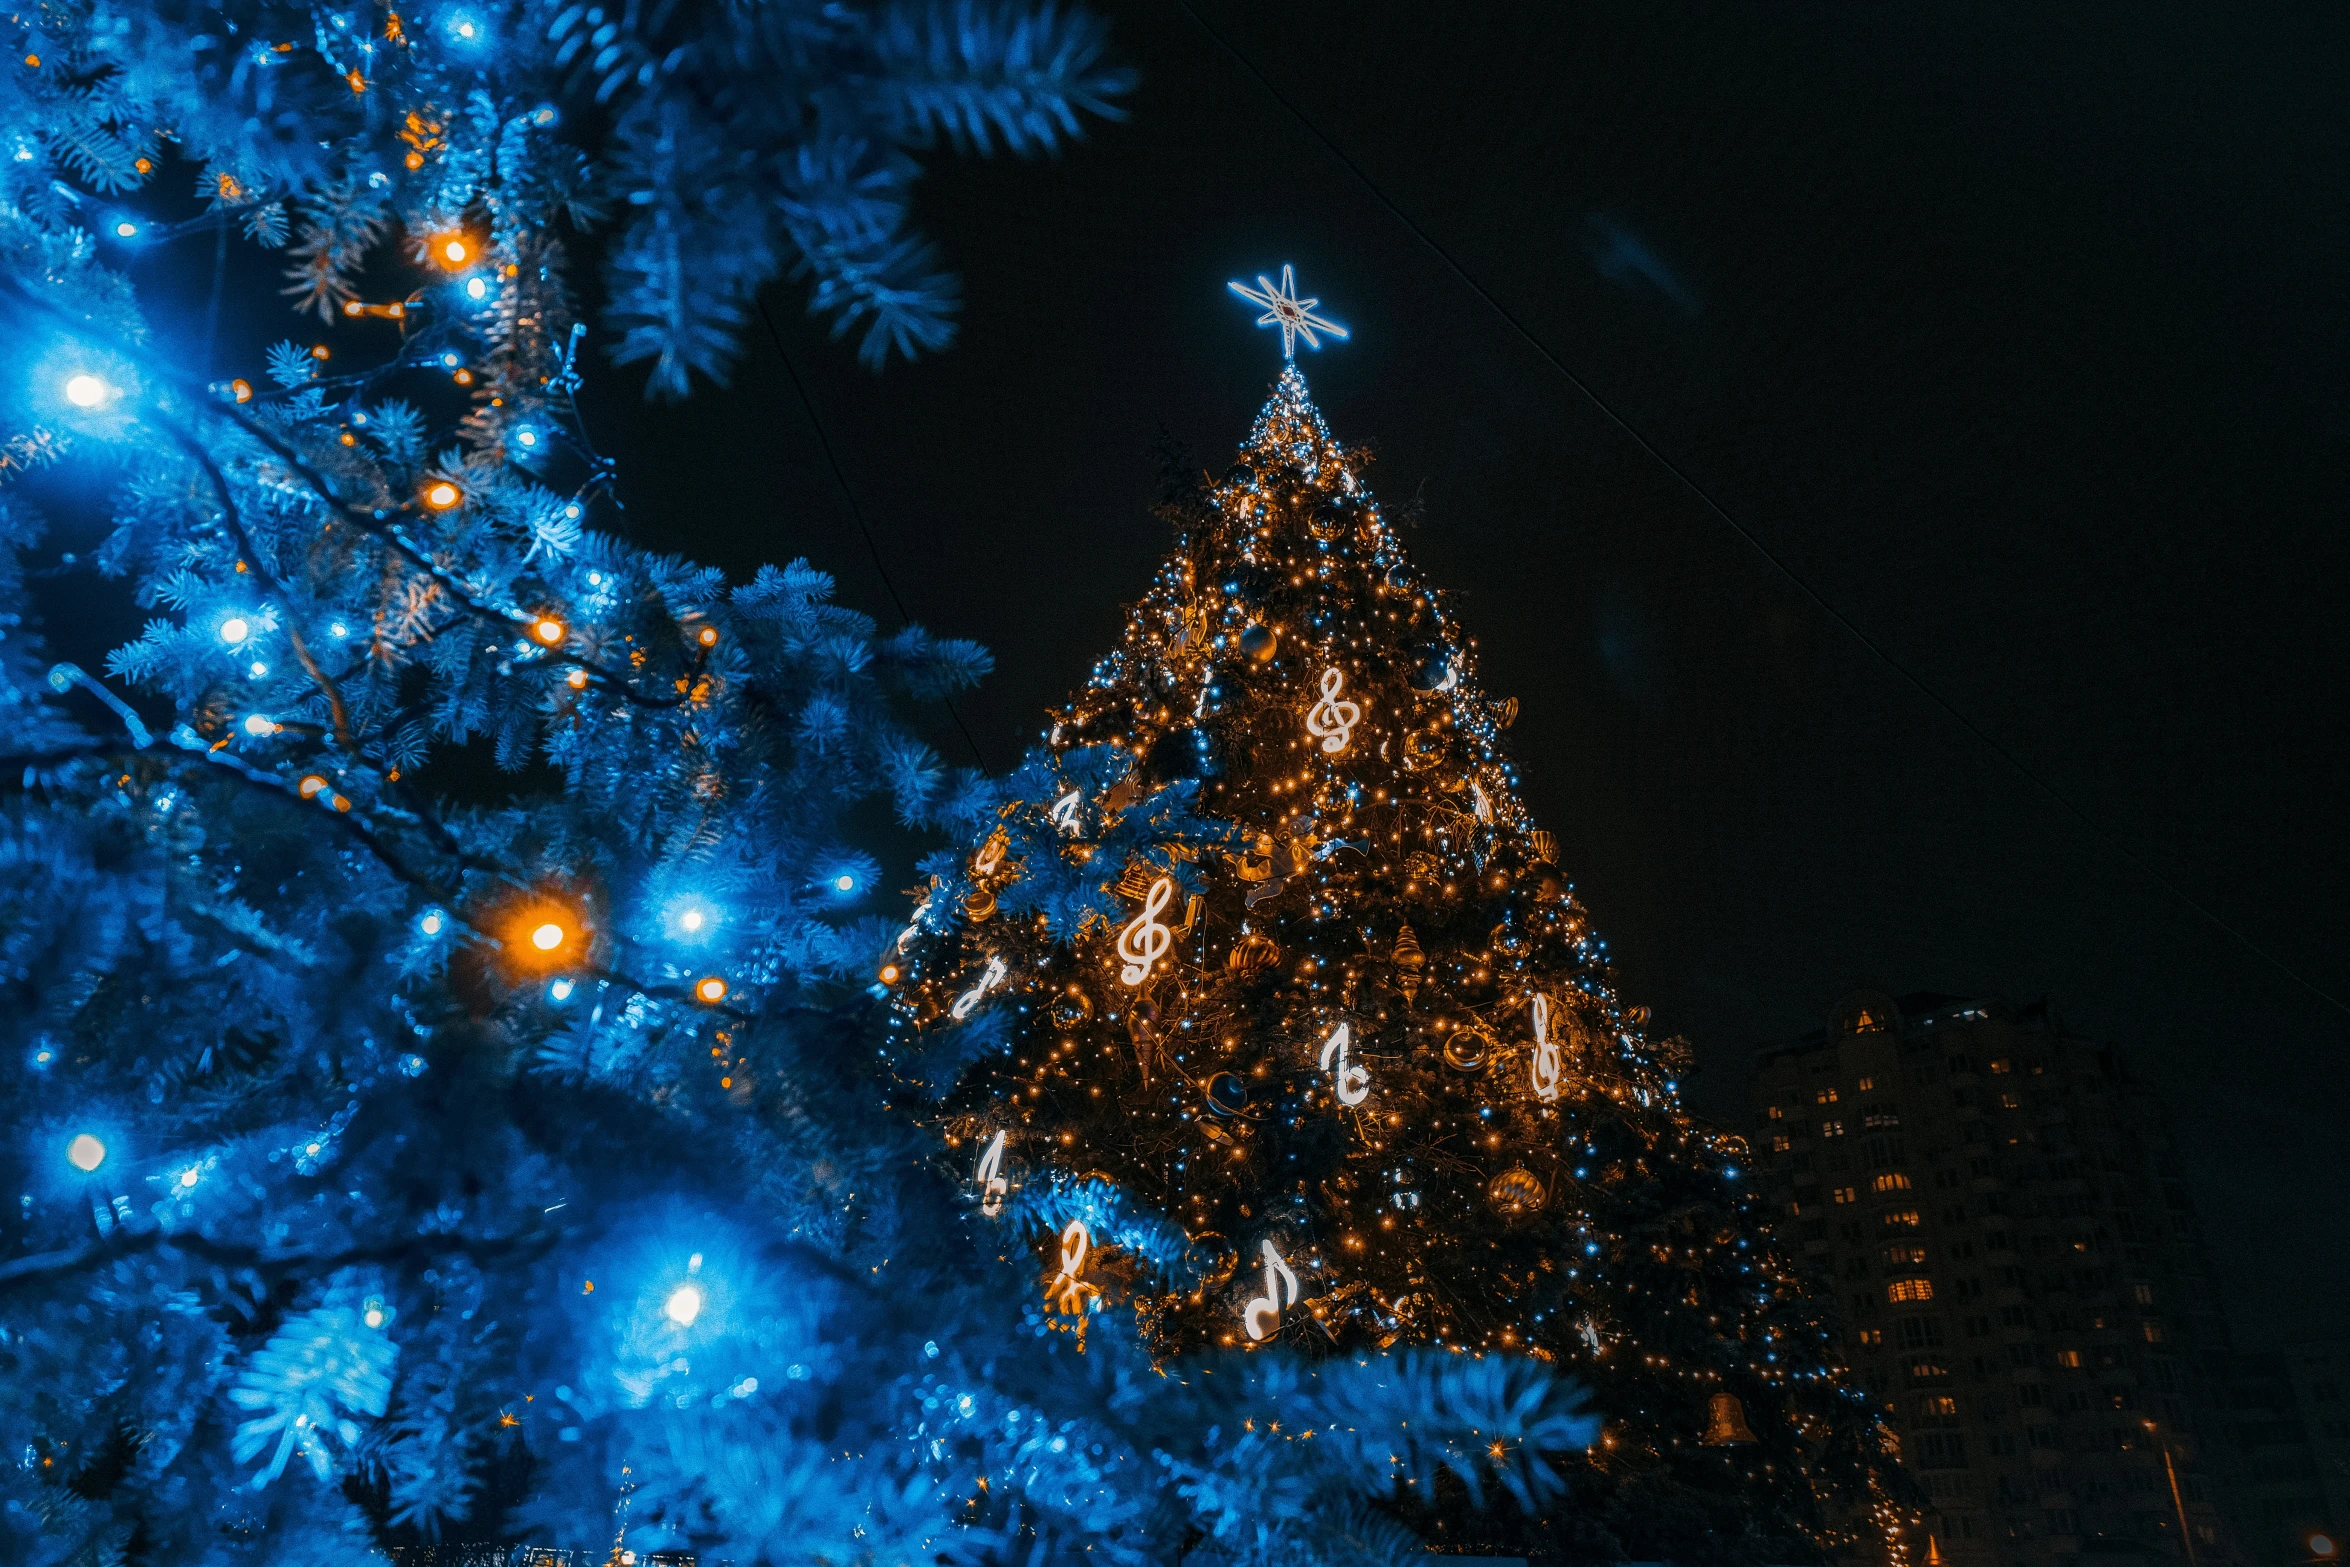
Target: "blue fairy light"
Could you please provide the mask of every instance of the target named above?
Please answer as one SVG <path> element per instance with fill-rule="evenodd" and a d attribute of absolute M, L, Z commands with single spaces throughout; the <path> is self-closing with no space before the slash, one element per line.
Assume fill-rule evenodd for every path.
<path fill-rule="evenodd" d="M 486 46 L 490 37 L 489 28 L 481 14 L 468 7 L 454 7 L 443 13 L 439 20 L 439 27 L 444 36 L 458 48 L 469 51 Z"/>
<path fill-rule="evenodd" d="M 716 905 L 696 893 L 673 898 L 664 908 L 662 918 L 666 934 L 673 940 L 692 943 L 705 942 L 715 934 L 723 922 L 723 911 Z"/>
<path fill-rule="evenodd" d="M 418 919 L 417 928 L 425 937 L 436 937 L 445 929 L 446 919 L 444 911 L 437 907 L 432 907 L 425 910 Z"/>
<path fill-rule="evenodd" d="M 106 1160 L 109 1151 L 105 1142 L 92 1133 L 83 1132 L 74 1136 L 66 1145 L 65 1156 L 68 1162 L 84 1174 L 94 1173 Z"/>

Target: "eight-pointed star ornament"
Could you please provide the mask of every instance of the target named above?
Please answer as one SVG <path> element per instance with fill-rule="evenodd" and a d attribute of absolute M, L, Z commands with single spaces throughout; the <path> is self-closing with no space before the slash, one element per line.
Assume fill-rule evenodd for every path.
<path fill-rule="evenodd" d="M 1302 336 L 1310 348 L 1319 349 L 1318 331 L 1344 341 L 1350 334 L 1343 326 L 1312 313 L 1319 299 L 1297 297 L 1292 266 L 1284 263 L 1278 288 L 1262 274 L 1257 277 L 1258 288 L 1253 289 L 1239 281 L 1228 282 L 1228 289 L 1253 304 L 1265 307 L 1268 312 L 1257 320 L 1257 326 L 1278 325 L 1282 334 L 1285 360 L 1293 359 L 1295 338 Z"/>

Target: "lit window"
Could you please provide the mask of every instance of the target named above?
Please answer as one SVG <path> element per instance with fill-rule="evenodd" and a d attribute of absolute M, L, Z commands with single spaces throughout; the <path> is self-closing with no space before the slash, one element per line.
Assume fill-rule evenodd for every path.
<path fill-rule="evenodd" d="M 1826 1104 L 1838 1102 L 1838 1091 L 1833 1088 L 1828 1088 L 1819 1092 L 1816 1096 L 1816 1101 L 1821 1104 Z"/>
<path fill-rule="evenodd" d="M 1887 1300 L 1893 1303 L 1922 1302 L 1930 1300 L 1933 1294 L 1931 1281 L 1921 1278 L 1910 1278 L 1893 1281 L 1887 1285 Z"/>
<path fill-rule="evenodd" d="M 1913 1209 L 1887 1210 L 1881 1216 L 1882 1225 L 1893 1228 L 1917 1228 L 1922 1224 L 1921 1212 Z"/>
<path fill-rule="evenodd" d="M 2164 1332 L 2161 1324 L 2157 1321 L 2147 1320 L 2140 1323 L 2145 1341 L 2151 1343 L 2160 1343 L 2164 1341 Z"/>
<path fill-rule="evenodd" d="M 1780 1107 L 1773 1105 L 1767 1109 L 1767 1118 L 1773 1120 L 1783 1119 L 1783 1112 Z"/>
<path fill-rule="evenodd" d="M 2020 1099 L 2018 1095 L 2012 1092 L 2003 1092 L 2000 1096 L 2000 1104 L 2004 1109 L 2014 1110 L 2020 1108 Z"/>
<path fill-rule="evenodd" d="M 1843 1135 L 1845 1126 L 1839 1121 L 1830 1120 L 1821 1122 L 1818 1135 L 1822 1138 L 1830 1138 Z"/>
<path fill-rule="evenodd" d="M 1943 1381 L 1948 1379 L 1949 1373 L 1946 1367 L 1938 1362 L 1923 1357 L 1911 1361 L 1908 1368 L 1909 1377 L 1915 1381 Z M 1949 1412 L 1955 1413 L 1955 1404 Z M 1953 1402 L 1946 1399 L 1941 1401 L 1947 1403 Z"/>
<path fill-rule="evenodd" d="M 2055 1359 L 2058 1366 L 2077 1369 L 2081 1366 L 2081 1353 L 2076 1349 L 2056 1351 Z"/>
<path fill-rule="evenodd" d="M 2012 1067 L 2011 1062 L 2008 1058 L 1997 1058 L 1989 1062 L 1989 1071 L 1994 1074 L 2005 1074 L 2011 1071 Z"/>
<path fill-rule="evenodd" d="M 1897 1245 L 1882 1248 L 1882 1258 L 1887 1264 L 1916 1266 L 1923 1265 L 1926 1259 L 1925 1248 L 1918 1246 Z"/>
<path fill-rule="evenodd" d="M 2150 1284 L 2141 1282 L 2133 1285 L 2133 1293 L 2135 1301 L 2141 1305 L 2153 1305 L 2154 1295 L 2153 1289 Z"/>
<path fill-rule="evenodd" d="M 1955 1417 L 1958 1413 L 1957 1400 L 1950 1395 L 1928 1395 L 1920 1398 L 1917 1404 L 1918 1412 L 1922 1415 L 1932 1417 Z"/>
<path fill-rule="evenodd" d="M 1884 1329 L 1861 1329 L 1858 1335 L 1859 1341 L 1863 1346 L 1876 1347 L 1882 1346 L 1884 1342 Z"/>
<path fill-rule="evenodd" d="M 1884 1172 L 1873 1177 L 1872 1186 L 1875 1191 L 1882 1192 L 1913 1189 L 1910 1179 L 1904 1172 Z"/>
<path fill-rule="evenodd" d="M 1783 1134 L 1772 1137 L 1772 1150 L 1776 1153 L 1787 1153 L 1791 1147 L 1791 1141 L 1789 1137 Z"/>
<path fill-rule="evenodd" d="M 1839 1187 L 1832 1190 L 1833 1201 L 1838 1204 L 1848 1204 L 1856 1201 L 1856 1189 L 1852 1187 Z"/>

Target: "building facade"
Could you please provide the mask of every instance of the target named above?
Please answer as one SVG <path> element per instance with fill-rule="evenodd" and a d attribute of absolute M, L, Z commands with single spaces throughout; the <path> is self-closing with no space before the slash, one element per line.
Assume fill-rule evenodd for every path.
<path fill-rule="evenodd" d="M 1953 1567 L 2087 1567 L 2080 1558 L 2245 1567 L 2221 1515 L 2227 1343 L 2194 1215 L 2177 1171 L 2162 1109 L 2123 1074 L 2112 1052 L 2064 1028 L 2047 1007 L 1936 995 L 1849 997 L 1823 1030 L 1759 1055 L 1749 1127 L 1782 1228 L 1823 1279 L 1832 1276 L 1854 1377 L 1889 1413 L 1907 1466 L 1931 1499 L 1932 1557 Z"/>
<path fill-rule="evenodd" d="M 2344 1526 L 2350 1523 L 2350 1353 L 2328 1346 L 2307 1344 L 2287 1351 L 2240 1356 L 2229 1384 L 2232 1446 L 2236 1468 L 2230 1519 L 2254 1567 L 2328 1567 L 2341 1559 Z"/>

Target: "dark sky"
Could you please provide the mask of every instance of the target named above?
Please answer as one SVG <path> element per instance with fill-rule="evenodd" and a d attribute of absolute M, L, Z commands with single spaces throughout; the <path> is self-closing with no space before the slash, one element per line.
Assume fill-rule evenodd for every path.
<path fill-rule="evenodd" d="M 1843 615 L 2088 818 L 2084 823 L 1862 646 L 1610 422 L 1175 4 L 1120 12 L 1119 49 L 1143 74 L 1131 118 L 1052 162 L 943 165 L 923 198 L 928 222 L 969 286 L 963 339 L 945 358 L 871 377 L 775 293 L 776 318 L 892 579 L 915 619 L 993 647 L 999 671 L 962 711 L 991 765 L 1004 766 L 1112 638 L 1167 538 L 1145 511 L 1162 427 L 1220 468 L 1278 369 L 1278 350 L 1222 285 L 1288 261 L 1355 337 L 1306 360 L 1315 395 L 1342 438 L 1376 442 L 1380 493 L 1426 500 L 1413 547 L 1480 635 L 1487 685 L 1523 700 L 1514 738 L 1530 797 L 1618 953 L 1626 993 L 1700 1048 L 1699 1104 L 1734 1112 L 1752 1047 L 1812 1029 L 1855 987 L 2049 997 L 2072 1023 L 2112 1041 L 2173 1106 L 2242 1340 L 2340 1332 L 2350 1195 L 2338 1161 L 2346 1017 L 2130 862 L 2132 856 L 2327 993 L 2350 996 L 2342 794 L 2344 471 L 2350 15 L 2337 6 L 2070 5 L 1255 5 L 1199 0 L 1200 13 L 1511 314 Z M 772 345 L 759 340 L 731 392 L 648 414 L 607 381 L 596 433 L 622 459 L 636 536 L 739 570 L 805 552 L 885 620 L 890 602 Z"/>
<path fill-rule="evenodd" d="M 1624 991 L 1698 1046 L 1700 1107 L 1736 1115 L 1752 1050 L 1814 1028 L 1854 988 L 2038 997 L 2121 1052 L 2171 1103 L 2242 1341 L 2345 1332 L 2350 1193 L 2338 1156 L 2350 1014 L 2296 980 L 2350 998 L 2343 600 L 2350 331 L 2350 11 L 2336 5 L 1687 5 L 1658 0 L 1522 7 L 1195 0 L 1199 13 L 1541 344 L 1893 660 L 1966 716 L 1983 739 L 1866 648 L 1611 421 L 1175 2 L 1117 11 L 1118 51 L 1142 73 L 1130 120 L 1045 163 L 941 161 L 921 204 L 970 301 L 952 353 L 873 377 L 774 289 L 772 310 L 892 582 L 916 620 L 990 645 L 999 670 L 961 711 L 991 767 L 1006 767 L 1102 651 L 1169 540 L 1148 511 L 1162 429 L 1220 469 L 1279 369 L 1278 344 L 1223 287 L 1286 262 L 1355 337 L 1304 360 L 1317 400 L 1343 440 L 1375 442 L 1379 493 L 1426 504 L 1411 547 L 1480 636 L 1485 684 L 1523 704 L 1513 737 L 1529 800 L 1618 955 Z M 630 535 L 737 573 L 802 554 L 839 575 L 843 600 L 892 622 L 891 600 L 774 345 L 758 334 L 732 389 L 648 409 L 636 374 L 605 371 L 582 398 L 598 443 L 619 460 Z"/>

